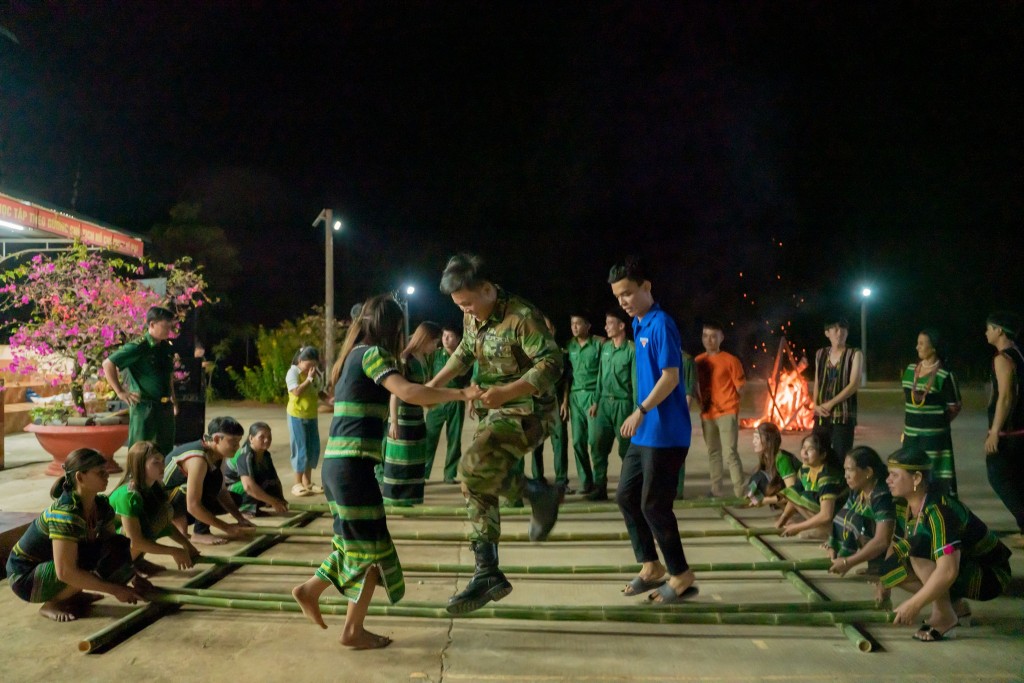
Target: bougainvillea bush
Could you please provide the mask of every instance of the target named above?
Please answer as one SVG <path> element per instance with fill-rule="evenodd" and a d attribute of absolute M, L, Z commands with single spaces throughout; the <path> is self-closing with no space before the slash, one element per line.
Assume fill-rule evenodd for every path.
<path fill-rule="evenodd" d="M 42 374 L 53 384 L 70 391 L 72 406 L 84 414 L 86 386 L 96 381 L 103 360 L 121 344 L 145 333 L 145 314 L 152 305 L 169 307 L 182 321 L 191 309 L 212 302 L 204 293 L 206 283 L 201 271 L 186 257 L 172 263 L 139 262 L 105 258 L 79 243 L 69 249 L 52 255 L 37 254 L 29 262 L 0 274 L 0 307 L 10 339 L 12 359 L 9 370 L 17 374 Z M 153 278 L 166 277 L 166 295 L 159 295 L 138 281 L 144 276 Z"/>

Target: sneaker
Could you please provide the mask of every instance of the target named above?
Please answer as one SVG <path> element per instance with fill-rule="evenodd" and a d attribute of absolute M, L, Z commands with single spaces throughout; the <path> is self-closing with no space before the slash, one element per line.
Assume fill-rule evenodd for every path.
<path fill-rule="evenodd" d="M 300 483 L 298 483 L 292 486 L 291 492 L 294 496 L 301 497 L 306 497 L 313 494 L 312 492 Z"/>

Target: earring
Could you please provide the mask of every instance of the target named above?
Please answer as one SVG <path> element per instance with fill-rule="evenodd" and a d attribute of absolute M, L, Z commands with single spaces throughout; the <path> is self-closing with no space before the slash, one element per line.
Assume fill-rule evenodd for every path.
<path fill-rule="evenodd" d="M 915 482 L 913 489 L 913 490 L 916 494 L 918 488 L 918 484 L 916 483 Z"/>

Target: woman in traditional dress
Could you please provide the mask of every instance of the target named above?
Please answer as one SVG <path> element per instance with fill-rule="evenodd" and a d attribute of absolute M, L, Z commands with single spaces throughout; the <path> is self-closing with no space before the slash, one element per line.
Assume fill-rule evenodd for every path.
<path fill-rule="evenodd" d="M 923 449 L 932 459 L 931 484 L 933 492 L 950 494 L 956 498 L 957 491 L 951 430 L 951 423 L 961 411 L 962 402 L 958 386 L 954 376 L 947 368 L 941 348 L 941 340 L 936 330 L 926 329 L 919 333 L 916 346 L 918 361 L 909 365 L 903 372 L 902 381 L 905 399 L 905 419 L 903 435 L 903 446 Z"/>
<path fill-rule="evenodd" d="M 360 317 L 353 322 L 331 373 L 335 391 L 334 415 L 322 470 L 325 491 L 334 517 L 334 549 L 311 578 L 291 591 L 305 615 L 322 628 L 326 628 L 318 604 L 319 595 L 332 584 L 350 601 L 340 643 L 359 650 L 386 647 L 392 640 L 365 630 L 364 620 L 375 586 L 381 582 L 391 603 L 403 598 L 405 587 L 401 566 L 387 526 L 381 492 L 374 475 L 374 466 L 381 461 L 381 445 L 385 432 L 384 421 L 388 411 L 389 392 L 412 405 L 433 405 L 450 401 L 477 399 L 482 392 L 474 385 L 466 389 L 432 388 L 410 382 L 400 373 L 398 359 L 404 321 L 401 307 L 388 295 L 378 295 L 363 303 Z"/>
<path fill-rule="evenodd" d="M 883 558 L 892 540 L 896 514 L 894 501 L 886 483 L 888 471 L 877 452 L 870 447 L 860 446 L 849 451 L 844 462 L 845 481 L 850 491 L 845 504 L 833 520 L 831 536 L 826 544 L 829 556 L 832 561 L 829 573 L 844 575 L 852 568 L 862 563 L 868 563 L 868 572 L 877 575 Z"/>
<path fill-rule="evenodd" d="M 880 583 L 883 595 L 896 585 L 914 594 L 896 608 L 894 623 L 913 625 L 919 612 L 930 604 L 932 608 L 929 620 L 918 629 L 913 638 L 921 641 L 933 642 L 951 638 L 958 623 L 971 613 L 965 599 L 987 601 L 999 596 L 1006 588 L 1011 578 L 1009 562 L 1010 550 L 1000 542 L 984 523 L 957 499 L 931 490 L 929 474 L 933 460 L 922 449 L 905 447 L 889 455 L 887 484 L 893 497 L 905 499 L 906 505 L 898 510 L 896 532 L 886 558 Z"/>
<path fill-rule="evenodd" d="M 125 585 L 134 578 L 133 585 L 140 590 L 148 589 L 148 583 L 136 575 L 132 567 L 129 540 L 115 532 L 114 511 L 107 499 L 99 494 L 106 490 L 109 478 L 104 457 L 94 449 L 80 448 L 69 454 L 63 466 L 65 474 L 55 482 L 50 492 L 55 501 L 29 526 L 10 554 L 6 567 L 10 587 L 19 598 L 28 602 L 41 603 L 40 615 L 61 622 L 75 620 L 88 605 L 103 597 L 85 590 L 110 594 L 122 602 L 133 604 L 143 598 L 138 591 Z"/>
<path fill-rule="evenodd" d="M 390 400 L 390 419 L 387 438 L 385 444 L 383 471 L 381 484 L 384 503 L 391 505 L 411 506 L 424 501 L 426 425 L 422 406 L 405 403 L 392 393 Z M 437 324 L 427 321 L 417 327 L 401 355 L 401 365 L 404 377 L 411 382 L 422 384 L 428 381 L 426 355 L 437 349 L 442 332 Z"/>
<path fill-rule="evenodd" d="M 801 459 L 804 463 L 799 472 L 796 485 L 781 491 L 788 503 L 775 525 L 783 536 L 799 535 L 801 539 L 824 540 L 828 538 L 837 505 L 842 504 L 846 491 L 842 469 L 835 461 L 835 456 L 825 435 L 820 432 L 813 432 L 804 438 L 801 447 Z M 792 523 L 788 521 L 799 512 L 802 521 Z"/>

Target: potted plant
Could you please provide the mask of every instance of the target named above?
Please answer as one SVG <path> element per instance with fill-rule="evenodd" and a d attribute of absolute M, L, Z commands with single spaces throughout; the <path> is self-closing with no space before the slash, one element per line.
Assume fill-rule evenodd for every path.
<path fill-rule="evenodd" d="M 55 459 L 48 472 L 59 474 L 59 467 L 69 451 L 82 446 L 94 447 L 108 457 L 112 471 L 119 470 L 112 456 L 127 438 L 127 425 L 91 425 L 89 407 L 105 406 L 106 384 L 96 378 L 104 359 L 121 344 L 144 333 L 146 310 L 157 304 L 172 309 L 182 321 L 189 311 L 211 301 L 205 294 L 206 283 L 200 268 L 194 268 L 187 256 L 173 263 L 129 262 L 122 259 L 108 259 L 78 243 L 52 256 L 36 255 L 29 261 L 0 275 L 0 310 L 9 320 L 3 324 L 10 332 L 11 361 L 9 371 L 19 374 L 37 374 L 66 391 L 64 400 L 48 406 L 45 417 L 49 424 L 30 424 L 25 430 L 35 432 L 41 444 Z M 143 276 L 166 278 L 166 293 L 158 294 L 138 280 Z M 66 416 L 60 424 L 53 424 L 63 410 Z"/>

